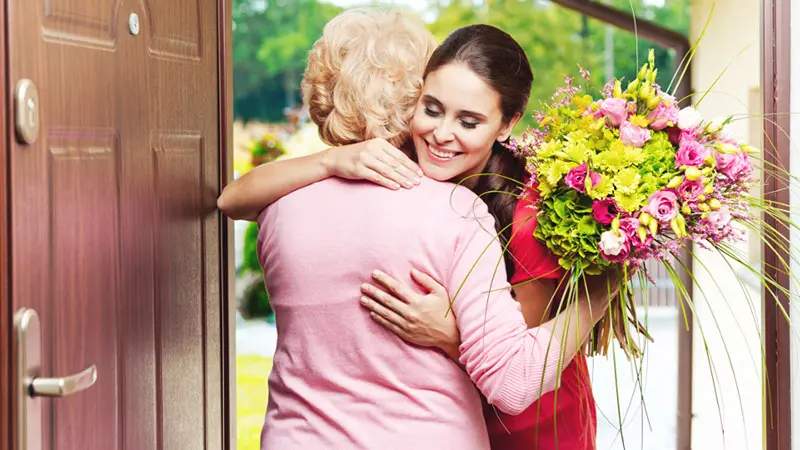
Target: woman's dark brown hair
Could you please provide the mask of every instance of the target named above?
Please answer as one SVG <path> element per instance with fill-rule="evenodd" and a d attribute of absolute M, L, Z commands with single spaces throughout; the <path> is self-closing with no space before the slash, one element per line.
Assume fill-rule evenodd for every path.
<path fill-rule="evenodd" d="M 454 63 L 463 64 L 479 76 L 500 95 L 503 118 L 507 124 L 516 114 L 524 114 L 533 81 L 533 74 L 525 52 L 511 36 L 496 27 L 479 24 L 460 28 L 449 35 L 433 53 L 424 72 L 424 77 L 446 65 Z M 484 200 L 495 219 L 497 231 L 505 229 L 501 235 L 501 241 L 504 245 L 510 240 L 512 233 L 511 229 L 516 203 L 520 185 L 528 175 L 525 169 L 525 160 L 517 157 L 499 142 L 495 142 L 489 159 L 480 176 L 472 190 Z M 506 271 L 510 280 L 514 272 L 514 263 L 510 252 L 505 252 Z M 502 178 L 507 177 L 518 182 Z"/>

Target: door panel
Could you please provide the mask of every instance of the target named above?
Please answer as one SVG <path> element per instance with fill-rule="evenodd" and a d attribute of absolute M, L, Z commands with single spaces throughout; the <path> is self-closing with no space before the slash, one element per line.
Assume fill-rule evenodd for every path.
<path fill-rule="evenodd" d="M 70 397 L 43 400 L 44 449 L 223 449 L 225 418 L 222 357 L 226 342 L 222 333 L 224 313 L 220 219 L 214 208 L 220 180 L 217 3 L 210 0 L 8 0 L 9 85 L 23 78 L 32 79 L 40 91 L 41 131 L 33 146 L 12 142 L 10 150 L 11 269 L 12 309 L 35 308 L 41 319 L 43 350 L 42 376 L 74 374 L 95 363 L 99 379 L 91 389 Z M 128 30 L 131 13 L 138 15 L 138 35 Z"/>

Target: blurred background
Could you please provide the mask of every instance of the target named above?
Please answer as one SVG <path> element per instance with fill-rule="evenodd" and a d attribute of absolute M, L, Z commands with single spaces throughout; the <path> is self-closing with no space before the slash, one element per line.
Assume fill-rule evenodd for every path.
<path fill-rule="evenodd" d="M 691 426 L 691 449 L 741 449 L 762 448 L 761 290 L 757 280 L 698 249 L 704 263 L 694 267 L 696 311 L 687 331 L 684 315 L 673 292 L 660 292 L 658 277 L 647 313 L 648 328 L 656 341 L 648 346 L 643 364 L 630 364 L 620 353 L 589 360 L 598 407 L 598 449 L 678 449 L 680 427 Z M 732 125 L 738 138 L 761 146 L 761 106 L 760 0 L 726 0 L 715 5 L 711 0 L 611 0 L 599 2 L 527 0 L 407 0 L 383 2 L 377 5 L 404 10 L 422 19 L 439 41 L 457 27 L 475 23 L 487 23 L 502 28 L 518 40 L 527 53 L 535 73 L 530 109 L 549 99 L 569 75 L 579 80 L 578 64 L 592 73 L 592 87 L 597 93 L 611 76 L 633 78 L 653 47 L 661 86 L 668 86 L 684 54 L 649 41 L 619 27 L 580 13 L 575 4 L 596 2 L 680 36 L 693 44 L 703 37 L 687 74 L 695 91 L 703 92 L 714 86 L 698 109 L 707 117 L 732 113 L 742 116 Z M 371 5 L 352 0 L 233 0 L 234 123 L 234 168 L 236 177 L 264 162 L 310 154 L 325 149 L 303 108 L 299 88 L 308 52 L 327 21 L 347 8 Z M 266 383 L 277 336 L 255 249 L 256 225 L 236 221 L 237 387 L 238 449 L 257 449 L 268 395 Z M 758 239 L 749 239 L 740 246 L 750 262 L 759 263 L 762 249 Z M 527 116 L 515 131 L 521 133 L 532 122 Z"/>

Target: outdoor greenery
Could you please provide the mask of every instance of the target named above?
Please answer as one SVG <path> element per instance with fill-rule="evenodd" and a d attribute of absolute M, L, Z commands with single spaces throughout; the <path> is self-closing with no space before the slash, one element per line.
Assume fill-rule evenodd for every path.
<path fill-rule="evenodd" d="M 539 0 L 431 0 L 427 8 L 410 12 L 424 18 L 439 41 L 457 27 L 475 23 L 487 23 L 502 28 L 518 40 L 528 55 L 535 74 L 531 110 L 542 100 L 546 100 L 562 84 L 565 75 L 578 76 L 577 65 L 581 65 L 593 74 L 593 88 L 599 90 L 606 79 L 613 76 L 631 78 L 635 75 L 649 48 L 656 48 L 656 65 L 663 68 L 658 81 L 668 86 L 674 66 L 674 54 L 650 42 L 640 41 L 637 61 L 637 43 L 633 34 L 613 29 L 609 26 L 547 1 Z M 234 0 L 233 21 L 235 116 L 241 120 L 281 121 L 286 107 L 293 107 L 300 102 L 299 86 L 306 60 L 306 55 L 328 20 L 343 10 L 340 6 L 313 0 Z M 688 35 L 689 17 L 689 0 L 668 0 L 661 5 L 653 0 L 611 0 L 604 2 L 625 11 L 634 11 L 639 20 L 649 20 Z M 389 1 L 380 2 L 381 6 L 400 8 L 413 2 Z M 607 44 L 614 49 L 608 52 Z"/>
<path fill-rule="evenodd" d="M 243 261 L 236 271 L 242 282 L 247 283 L 240 301 L 239 310 L 244 318 L 265 318 L 270 322 L 274 322 L 274 314 L 269 302 L 269 296 L 263 280 L 263 273 L 259 263 L 257 243 L 258 235 L 258 224 L 254 222 L 249 224 L 244 236 L 243 247 Z M 262 138 L 254 142 L 249 149 L 252 167 L 270 162 L 284 155 L 286 151 L 277 135 L 270 133 L 265 133 Z"/>

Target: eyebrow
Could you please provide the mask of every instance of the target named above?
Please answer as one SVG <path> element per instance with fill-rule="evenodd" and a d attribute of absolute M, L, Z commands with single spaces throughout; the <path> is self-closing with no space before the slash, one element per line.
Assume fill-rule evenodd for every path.
<path fill-rule="evenodd" d="M 479 120 L 488 120 L 487 116 L 483 114 L 474 111 L 466 110 L 460 110 L 458 115 L 466 115 L 471 116 Z M 425 101 L 433 103 L 440 107 L 444 108 L 443 103 L 435 97 L 429 94 L 426 94 L 422 96 Z"/>

